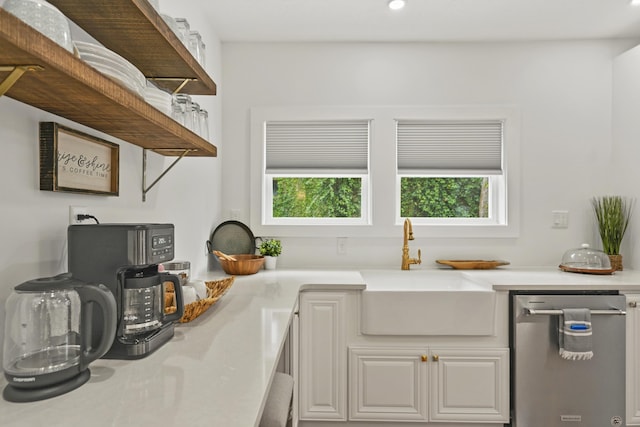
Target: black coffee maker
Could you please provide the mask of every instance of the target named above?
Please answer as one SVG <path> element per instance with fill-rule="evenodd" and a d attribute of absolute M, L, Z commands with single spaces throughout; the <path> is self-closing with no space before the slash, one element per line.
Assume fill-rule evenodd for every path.
<path fill-rule="evenodd" d="M 115 296 L 117 308 L 117 327 L 115 337 L 110 349 L 103 357 L 118 359 L 135 359 L 147 356 L 172 338 L 174 334 L 174 322 L 182 317 L 184 310 L 180 282 L 178 276 L 158 271 L 158 264 L 173 260 L 174 254 L 174 226 L 170 224 L 90 224 L 88 225 L 71 225 L 68 229 L 68 258 L 69 272 L 78 280 L 104 284 Z M 174 312 L 167 314 L 165 308 L 165 288 L 169 283 L 173 284 L 177 308 Z M 99 319 L 95 318 L 93 327 L 99 329 L 103 327 Z"/>

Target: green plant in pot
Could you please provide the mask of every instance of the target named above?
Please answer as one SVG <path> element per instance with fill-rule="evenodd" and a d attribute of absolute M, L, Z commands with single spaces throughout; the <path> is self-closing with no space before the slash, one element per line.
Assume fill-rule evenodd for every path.
<path fill-rule="evenodd" d="M 620 247 L 624 236 L 628 226 L 633 208 L 633 200 L 620 196 L 602 196 L 592 198 L 592 203 L 598 224 L 598 229 L 603 245 L 603 251 L 608 254 L 611 261 L 612 268 L 616 270 L 623 270 L 622 261 L 622 256 L 620 253 Z"/>
<path fill-rule="evenodd" d="M 259 247 L 259 253 L 265 257 L 265 269 L 275 269 L 276 265 L 276 258 L 281 254 L 282 250 L 281 241 L 277 239 L 266 239 L 262 241 Z"/>

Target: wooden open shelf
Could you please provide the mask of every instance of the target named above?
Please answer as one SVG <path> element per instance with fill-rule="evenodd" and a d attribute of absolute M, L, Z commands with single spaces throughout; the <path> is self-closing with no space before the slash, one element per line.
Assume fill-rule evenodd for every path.
<path fill-rule="evenodd" d="M 191 150 L 187 156 L 202 156 L 215 157 L 218 153 L 216 147 L 150 105 L 139 96 L 116 81 L 105 76 L 59 45 L 4 10 L 0 8 L 0 66 L 34 65 L 41 67 L 42 71 L 26 71 L 6 93 L 9 97 L 108 134 L 144 148 L 151 149 L 161 154 L 173 156 L 182 154 L 186 150 Z M 112 8 L 116 3 L 147 4 L 144 0 L 124 1 L 105 2 Z M 140 50 L 159 51 L 159 47 L 146 45 L 140 40 Z M 9 75 L 9 71 L 0 71 L 0 83 Z M 80 2 L 90 9 L 94 2 Z"/>
<path fill-rule="evenodd" d="M 112 1 L 94 0 L 48 0 L 72 21 L 109 49 L 121 55 L 135 66 L 148 78 L 156 78 L 160 86 L 174 92 L 185 79 L 191 79 L 179 92 L 198 95 L 216 95 L 216 84 L 173 32 L 158 13 L 147 0 L 116 0 Z"/>

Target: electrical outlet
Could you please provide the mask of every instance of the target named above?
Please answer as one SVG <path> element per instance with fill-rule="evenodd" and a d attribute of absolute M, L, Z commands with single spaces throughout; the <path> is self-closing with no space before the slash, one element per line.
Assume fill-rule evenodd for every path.
<path fill-rule="evenodd" d="M 346 255 L 347 251 L 347 238 L 343 237 L 339 237 L 338 239 L 337 237 L 337 254 L 340 255 Z"/>
<path fill-rule="evenodd" d="M 70 225 L 77 224 L 82 224 L 89 221 L 90 220 L 78 220 L 77 217 L 79 215 L 87 215 L 89 214 L 88 209 L 87 207 L 79 206 L 69 206 L 69 223 Z"/>

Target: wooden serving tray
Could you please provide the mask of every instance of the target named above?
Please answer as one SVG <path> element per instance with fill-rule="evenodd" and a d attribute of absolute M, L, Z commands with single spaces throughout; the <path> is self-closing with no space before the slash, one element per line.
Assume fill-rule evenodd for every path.
<path fill-rule="evenodd" d="M 499 266 L 505 265 L 509 265 L 510 263 L 506 261 L 494 260 L 436 260 L 437 263 L 450 266 L 456 269 L 493 269 Z"/>
<path fill-rule="evenodd" d="M 560 265 L 559 268 L 565 272 L 569 272 L 586 274 L 603 275 L 610 275 L 615 272 L 615 268 L 607 269 L 586 269 L 564 266 L 566 265 Z"/>

